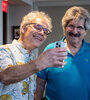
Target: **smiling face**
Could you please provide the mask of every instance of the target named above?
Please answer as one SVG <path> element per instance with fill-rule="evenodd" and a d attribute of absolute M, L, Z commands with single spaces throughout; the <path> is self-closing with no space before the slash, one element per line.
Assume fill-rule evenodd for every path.
<path fill-rule="evenodd" d="M 66 27 L 65 30 L 66 41 L 70 44 L 73 45 L 77 45 L 82 44 L 82 41 L 86 35 L 87 31 L 85 29 L 84 24 L 84 20 L 82 19 L 78 20 L 71 20 Z"/>
<path fill-rule="evenodd" d="M 39 17 L 37 18 L 27 25 L 25 26 L 28 28 L 26 28 L 24 33 L 22 33 L 22 42 L 23 40 L 22 44 L 26 47 L 25 48 L 29 50 L 29 49 L 32 50 L 35 48 L 39 48 L 37 47 L 41 46 L 42 43 L 46 40 L 47 36 L 45 33 L 45 29 L 48 29 L 48 26 L 46 21 L 44 20 L 46 19 L 40 18 Z M 40 31 L 38 27 L 40 27 L 41 30 Z M 35 25 L 39 25 L 40 26 L 35 26 Z"/>

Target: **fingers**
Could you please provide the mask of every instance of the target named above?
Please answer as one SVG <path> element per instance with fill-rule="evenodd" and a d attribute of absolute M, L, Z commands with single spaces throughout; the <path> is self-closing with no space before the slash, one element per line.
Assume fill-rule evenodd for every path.
<path fill-rule="evenodd" d="M 55 48 L 47 50 L 47 51 L 54 53 L 61 53 L 65 52 L 67 56 L 67 48 Z"/>
<path fill-rule="evenodd" d="M 62 62 L 66 59 L 67 59 L 67 49 L 65 48 L 52 48 L 54 49 L 50 49 L 45 52 L 44 52 L 38 57 L 37 61 L 37 65 L 42 69 L 49 67 L 54 67 L 52 66 L 58 67 L 59 66 L 63 66 L 67 63 L 66 62 Z"/>
<path fill-rule="evenodd" d="M 66 65 L 67 62 L 59 60 L 58 60 L 54 62 L 54 67 L 61 67 L 65 65 Z"/>
<path fill-rule="evenodd" d="M 64 52 L 65 51 L 66 53 L 67 49 L 66 47 L 61 48 L 61 47 L 57 48 L 52 48 L 54 49 L 58 52 L 62 52 L 63 51 Z"/>
<path fill-rule="evenodd" d="M 66 58 L 67 60 L 67 56 L 62 56 L 54 58 L 58 61 L 62 61 L 61 62 L 65 60 Z"/>
<path fill-rule="evenodd" d="M 65 57 L 65 60 L 67 56 L 67 52 L 60 52 L 55 54 L 57 55 L 55 56 L 60 57 Z"/>
<path fill-rule="evenodd" d="M 63 66 L 67 63 L 63 61 L 66 59 L 67 59 L 67 49 L 65 48 L 52 48 L 54 49 L 50 49 L 48 53 L 49 53 L 49 61 L 55 65 L 56 66 Z"/>
<path fill-rule="evenodd" d="M 67 52 L 67 48 L 55 48 L 51 49 L 49 49 L 45 52 L 56 53 Z"/>
<path fill-rule="evenodd" d="M 58 57 L 61 57 L 59 58 L 63 60 L 67 58 L 67 49 L 65 48 L 52 48 L 54 49 L 49 49 L 49 53 L 48 51 L 49 55 Z"/>

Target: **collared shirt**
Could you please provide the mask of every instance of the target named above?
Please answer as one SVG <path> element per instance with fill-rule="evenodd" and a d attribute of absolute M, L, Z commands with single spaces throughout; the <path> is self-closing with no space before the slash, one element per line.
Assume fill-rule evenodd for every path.
<path fill-rule="evenodd" d="M 90 43 L 88 43 L 83 40 L 83 44 L 81 48 L 74 57 L 68 50 L 67 53 L 68 51 L 68 56 L 66 60 L 67 64 L 63 67 L 65 68 L 54 68 L 56 67 L 46 68 L 46 69 L 41 71 L 37 73 L 37 77 L 38 76 L 43 79 L 46 80 L 47 84 L 46 82 L 46 91 L 45 95 L 48 99 L 49 100 L 90 100 Z M 52 48 L 55 48 L 55 42 L 50 44 L 45 48 L 45 51 Z M 62 41 L 65 39 L 60 40 Z"/>
<path fill-rule="evenodd" d="M 33 100 L 34 96 L 34 94 L 33 94 L 35 90 L 36 86 L 36 77 L 35 75 L 31 75 L 31 76 L 19 82 L 13 84 L 7 85 L 6 86 L 0 82 L 0 100 Z M 16 40 L 15 40 L 11 43 L 13 44 L 9 44 L 0 46 L 0 71 L 2 71 L 2 70 L 7 68 L 8 67 L 13 65 L 17 65 L 24 64 L 32 60 L 33 60 L 34 55 L 31 53 L 30 55 L 28 52 L 24 47 L 22 44 L 21 44 Z"/>

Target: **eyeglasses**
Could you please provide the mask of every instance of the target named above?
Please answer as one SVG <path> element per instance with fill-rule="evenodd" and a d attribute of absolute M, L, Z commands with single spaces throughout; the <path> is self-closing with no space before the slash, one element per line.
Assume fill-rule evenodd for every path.
<path fill-rule="evenodd" d="M 75 27 L 75 26 L 71 24 L 66 27 L 70 28 L 72 31 L 74 28 L 78 28 L 76 29 L 80 31 L 85 30 L 85 28 L 81 26 Z"/>
<path fill-rule="evenodd" d="M 35 29 L 40 32 L 41 31 L 43 30 L 44 34 L 48 36 L 50 33 L 50 32 L 46 27 L 45 29 L 42 25 L 35 23 L 30 23 L 26 25 L 34 24 L 33 27 Z"/>

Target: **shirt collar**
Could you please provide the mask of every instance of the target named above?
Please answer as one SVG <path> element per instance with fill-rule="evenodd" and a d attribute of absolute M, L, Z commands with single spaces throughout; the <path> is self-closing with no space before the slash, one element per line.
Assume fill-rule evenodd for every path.
<path fill-rule="evenodd" d="M 90 50 L 87 46 L 87 43 L 83 38 L 82 42 L 82 46 L 79 51 L 78 51 L 76 55 L 79 54 L 83 53 L 87 50 Z M 64 36 L 61 41 L 63 41 L 67 38 L 65 36 Z"/>
<path fill-rule="evenodd" d="M 29 54 L 28 51 L 29 50 L 26 50 L 22 44 L 17 40 L 13 40 L 12 44 L 14 44 L 20 51 L 21 52 L 24 54 Z M 31 51 L 30 56 L 32 53 Z"/>

